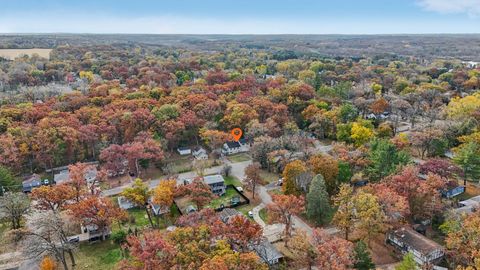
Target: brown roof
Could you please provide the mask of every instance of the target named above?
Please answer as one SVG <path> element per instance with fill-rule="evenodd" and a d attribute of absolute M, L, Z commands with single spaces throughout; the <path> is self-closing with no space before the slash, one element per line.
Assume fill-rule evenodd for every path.
<path fill-rule="evenodd" d="M 439 244 L 419 233 L 415 231 L 409 227 L 403 227 L 391 233 L 396 238 L 413 249 L 417 250 L 423 254 L 428 254 L 434 251 L 440 249 L 444 247 Z"/>

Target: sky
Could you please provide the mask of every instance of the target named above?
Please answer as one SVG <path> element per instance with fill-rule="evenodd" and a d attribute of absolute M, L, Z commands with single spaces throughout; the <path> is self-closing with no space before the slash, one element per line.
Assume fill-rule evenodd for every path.
<path fill-rule="evenodd" d="M 480 33 L 480 0 L 258 0 L 97 0 L 68 1 L 50 0 L 0 0 L 0 33 L 126 33 L 159 34 L 413 34 L 436 33 Z"/>

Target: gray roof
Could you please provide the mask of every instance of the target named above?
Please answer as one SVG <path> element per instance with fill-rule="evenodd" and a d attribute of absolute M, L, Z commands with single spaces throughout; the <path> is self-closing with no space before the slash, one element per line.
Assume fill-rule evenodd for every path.
<path fill-rule="evenodd" d="M 54 181 L 57 185 L 58 184 L 68 181 L 70 177 L 69 175 L 69 171 L 68 170 L 64 170 L 54 175 Z"/>
<path fill-rule="evenodd" d="M 222 175 L 216 174 L 218 175 L 211 175 L 203 177 L 203 179 L 205 183 L 211 185 L 209 184 L 224 183 L 224 179 Z"/>
<path fill-rule="evenodd" d="M 270 265 L 276 260 L 283 258 L 283 256 L 271 243 L 266 240 L 262 240 L 259 244 L 253 246 L 253 248 L 259 257 L 266 263 Z"/>
<path fill-rule="evenodd" d="M 228 222 L 230 218 L 231 218 L 238 215 L 242 215 L 242 213 L 235 209 L 231 208 L 225 208 L 218 214 L 220 219 L 224 222 Z"/>
<path fill-rule="evenodd" d="M 462 207 L 455 209 L 454 212 L 459 213 L 472 213 L 473 211 L 473 209 L 480 207 L 480 195 L 479 195 L 463 201 L 460 201 L 459 204 L 463 206 Z"/>
<path fill-rule="evenodd" d="M 412 229 L 408 227 L 403 227 L 390 233 L 396 238 L 411 248 L 423 254 L 423 255 L 427 255 L 435 251 L 439 250 L 443 250 L 443 247 L 437 243 Z"/>

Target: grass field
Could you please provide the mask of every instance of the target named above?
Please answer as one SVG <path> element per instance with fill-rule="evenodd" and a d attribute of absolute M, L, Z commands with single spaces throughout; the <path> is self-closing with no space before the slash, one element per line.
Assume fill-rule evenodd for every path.
<path fill-rule="evenodd" d="M 239 181 L 236 177 L 232 176 L 226 176 L 228 177 L 224 177 L 225 183 L 225 185 L 233 185 L 237 187 L 241 187 L 243 186 L 240 180 Z"/>
<path fill-rule="evenodd" d="M 106 269 L 115 269 L 115 266 L 122 258 L 120 247 L 109 240 L 105 240 L 107 241 L 92 243 L 81 243 L 78 250 L 75 254 L 75 258 L 77 262 L 77 265 L 76 269 L 103 270 Z"/>
<path fill-rule="evenodd" d="M 228 155 L 228 159 L 232 162 L 237 163 L 235 162 L 240 162 L 247 161 L 253 159 L 246 153 L 238 153 L 240 154 L 236 154 L 229 156 Z"/>
<path fill-rule="evenodd" d="M 274 182 L 276 183 L 281 176 L 278 174 L 269 172 L 265 170 L 261 170 L 260 175 L 265 184 L 268 184 Z"/>
<path fill-rule="evenodd" d="M 268 224 L 268 217 L 267 210 L 268 209 L 264 208 L 260 210 L 259 213 L 260 218 L 266 223 Z"/>
<path fill-rule="evenodd" d="M 53 49 L 40 49 L 34 48 L 36 49 L 0 49 L 0 56 L 9 60 L 13 60 L 18 57 L 23 55 L 27 55 L 32 56 L 33 54 L 37 54 L 41 57 L 49 59 L 48 58 L 50 57 L 50 53 Z"/>

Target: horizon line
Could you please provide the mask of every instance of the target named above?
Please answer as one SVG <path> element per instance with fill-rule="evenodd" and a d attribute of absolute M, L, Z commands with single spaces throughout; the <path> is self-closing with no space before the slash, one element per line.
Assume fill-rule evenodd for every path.
<path fill-rule="evenodd" d="M 102 33 L 86 32 L 3 32 L 5 33 L 0 33 L 0 35 L 166 35 L 202 36 L 210 35 L 225 36 L 390 36 L 413 35 L 418 35 L 416 36 L 425 35 L 480 35 L 480 32 L 460 32 L 456 33 L 448 32 L 443 32 L 407 33 L 409 32 L 403 33 L 291 33 L 273 34 L 265 33 L 261 34 L 247 33 L 179 33 L 136 33 L 106 32 Z"/>

